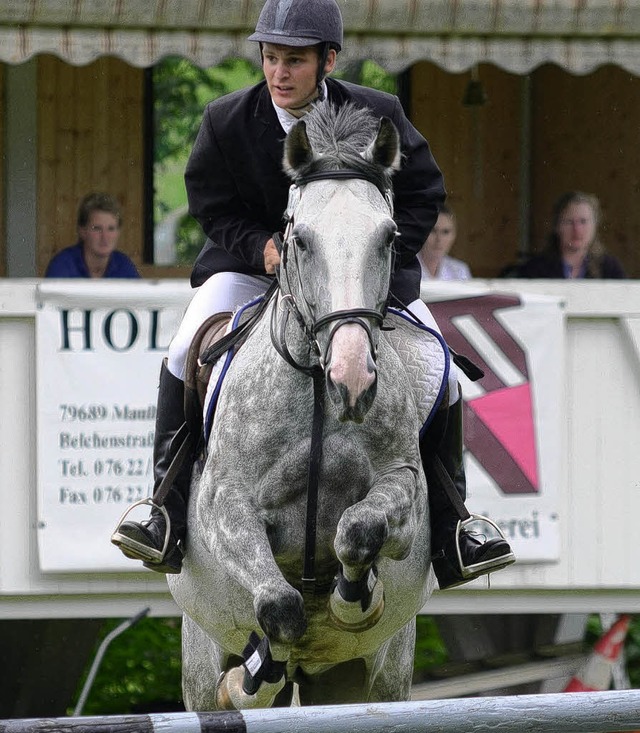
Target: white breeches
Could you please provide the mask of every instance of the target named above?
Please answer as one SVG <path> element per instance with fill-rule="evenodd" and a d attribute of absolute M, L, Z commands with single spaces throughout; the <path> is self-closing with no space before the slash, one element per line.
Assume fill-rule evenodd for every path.
<path fill-rule="evenodd" d="M 265 293 L 272 279 L 264 276 L 255 276 L 231 272 L 221 272 L 213 275 L 198 288 L 186 311 L 178 330 L 169 347 L 168 358 L 168 366 L 170 373 L 184 381 L 187 355 L 192 340 L 201 324 L 213 314 L 228 311 L 232 312 L 241 306 L 257 298 Z M 438 326 L 426 304 L 418 298 L 409 305 L 409 309 L 427 326 L 440 333 Z M 449 375 L 449 404 L 453 404 L 459 399 L 458 375 L 456 366 L 451 361 Z"/>
<path fill-rule="evenodd" d="M 186 311 L 178 330 L 169 347 L 168 358 L 168 369 L 175 376 L 184 381 L 187 355 L 191 343 L 198 329 L 207 318 L 214 314 L 226 311 L 232 311 L 264 294 L 269 286 L 271 279 L 264 276 L 254 276 L 232 272 L 220 272 L 211 276 L 197 290 Z"/>

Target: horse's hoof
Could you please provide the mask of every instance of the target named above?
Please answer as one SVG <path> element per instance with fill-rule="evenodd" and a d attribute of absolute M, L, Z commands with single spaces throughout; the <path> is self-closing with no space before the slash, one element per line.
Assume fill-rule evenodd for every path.
<path fill-rule="evenodd" d="M 221 674 L 218 683 L 215 696 L 216 704 L 216 708 L 219 710 L 235 710 L 236 708 L 232 699 L 236 695 L 232 695 L 230 688 L 230 677 L 239 668 L 234 668 L 227 672 Z M 243 674 L 241 675 L 240 688 L 241 690 Z M 233 687 L 237 687 L 237 684 L 233 684 Z"/>
<path fill-rule="evenodd" d="M 337 586 L 333 591 L 329 600 L 329 614 L 332 624 L 341 630 L 356 633 L 365 631 L 375 626 L 383 615 L 384 609 L 384 590 L 382 581 L 378 578 L 374 587 L 371 592 L 371 600 L 367 609 L 363 612 L 360 600 L 354 601 L 347 601 L 341 596 Z"/>
<path fill-rule="evenodd" d="M 243 688 L 244 672 L 244 666 L 239 666 L 231 669 L 221 677 L 216 693 L 216 703 L 218 710 L 238 710 L 270 707 L 278 694 L 283 688 L 286 682 L 285 674 L 275 683 L 262 682 L 256 693 L 252 694 L 246 693 Z"/>
<path fill-rule="evenodd" d="M 268 586 L 256 592 L 254 598 L 254 608 L 257 620 L 264 633 L 272 643 L 289 645 L 295 642 L 303 636 L 306 630 L 307 622 L 305 616 L 303 598 L 299 592 L 287 584 L 279 586 Z"/>

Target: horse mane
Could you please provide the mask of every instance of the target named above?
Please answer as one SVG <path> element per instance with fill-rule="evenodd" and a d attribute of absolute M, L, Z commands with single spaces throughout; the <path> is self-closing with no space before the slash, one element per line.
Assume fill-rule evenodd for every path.
<path fill-rule="evenodd" d="M 382 190 L 391 189 L 392 170 L 366 159 L 362 155 L 375 140 L 379 127 L 380 121 L 369 108 L 356 106 L 352 101 L 340 107 L 328 101 L 318 102 L 302 119 L 314 153 L 313 160 L 291 172 L 296 177 L 304 177 L 313 173 L 341 169 L 354 169 L 367 175 Z"/>

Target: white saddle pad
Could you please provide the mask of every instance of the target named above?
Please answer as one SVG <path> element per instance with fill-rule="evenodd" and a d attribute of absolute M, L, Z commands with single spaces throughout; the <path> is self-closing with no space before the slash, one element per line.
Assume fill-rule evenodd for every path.
<path fill-rule="evenodd" d="M 393 330 L 383 331 L 383 336 L 396 352 L 405 366 L 410 377 L 415 403 L 424 429 L 432 412 L 440 406 L 448 383 L 450 357 L 448 349 L 441 335 L 426 326 L 419 326 L 412 320 L 395 309 L 389 309 L 385 322 L 385 327 L 393 326 Z"/>
<path fill-rule="evenodd" d="M 394 309 L 389 309 L 385 321 L 385 327 L 393 327 L 393 330 L 384 330 L 382 335 L 399 356 L 409 375 L 416 407 L 423 430 L 428 423 L 430 414 L 440 406 L 448 381 L 450 354 L 441 335 L 426 326 L 419 326 L 412 320 Z M 211 374 L 204 407 L 205 421 L 205 435 L 208 437 L 211 426 L 213 408 L 231 359 L 228 354 L 215 364 Z M 232 324 L 237 326 L 239 314 L 236 314 Z"/>

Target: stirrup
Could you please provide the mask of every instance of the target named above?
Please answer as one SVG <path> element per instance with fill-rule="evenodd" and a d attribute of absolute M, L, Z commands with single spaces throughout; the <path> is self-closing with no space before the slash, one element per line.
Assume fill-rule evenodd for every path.
<path fill-rule="evenodd" d="M 493 521 L 487 517 L 479 514 L 470 514 L 469 518 L 462 520 L 458 520 L 455 536 L 455 540 L 458 562 L 461 574 L 464 579 L 473 579 L 479 576 L 502 568 L 514 563 L 516 559 L 514 553 L 511 551 L 507 554 L 485 560 L 468 566 L 463 563 L 460 545 L 460 536 L 462 531 L 470 524 L 477 521 L 481 521 L 493 527 L 501 539 L 507 542 L 506 538 L 500 527 Z"/>
<path fill-rule="evenodd" d="M 171 523 L 169 515 L 164 505 L 159 505 L 154 502 L 152 498 L 146 498 L 136 502 L 126 509 L 120 518 L 114 531 L 111 536 L 111 542 L 119 547 L 123 546 L 138 554 L 136 558 L 153 564 L 157 564 L 163 561 L 169 544 L 170 537 Z M 153 508 L 160 510 L 165 520 L 165 534 L 164 543 L 161 551 L 157 550 L 119 533 L 119 529 L 128 515 L 136 508 L 143 505 L 147 505 Z"/>

